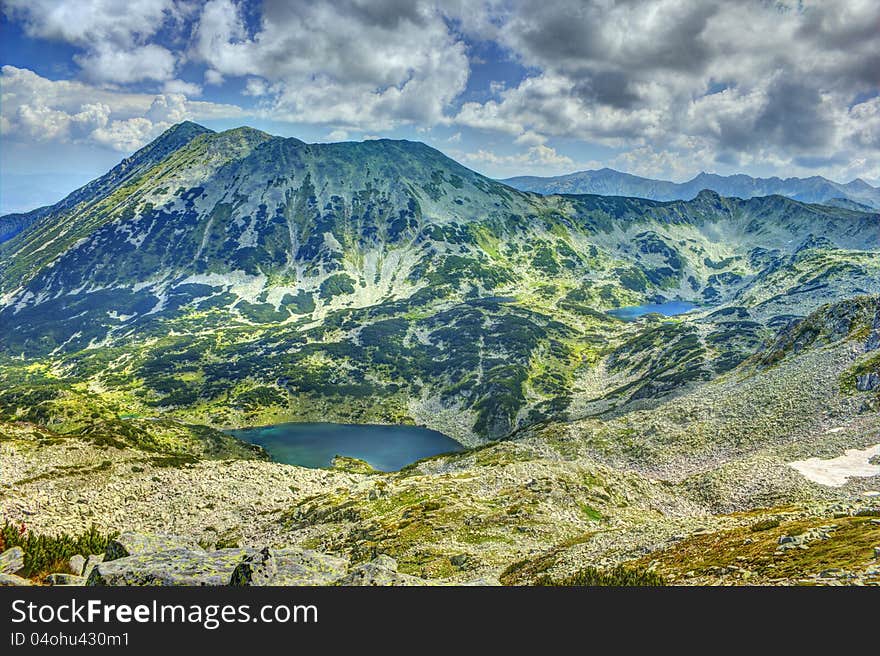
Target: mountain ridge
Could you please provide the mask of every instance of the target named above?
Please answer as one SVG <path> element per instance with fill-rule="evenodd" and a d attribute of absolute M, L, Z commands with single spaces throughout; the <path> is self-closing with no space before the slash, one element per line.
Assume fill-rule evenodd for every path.
<path fill-rule="evenodd" d="M 504 179 L 500 181 L 522 190 L 545 194 L 560 193 L 598 193 L 608 195 L 634 196 L 657 200 L 689 200 L 705 188 L 716 192 L 723 196 L 745 198 L 778 194 L 806 202 L 823 204 L 838 197 L 880 210 L 880 188 L 873 187 L 859 177 L 847 183 L 837 183 L 820 176 L 779 178 L 757 178 L 740 173 L 727 176 L 701 172 L 688 181 L 680 183 L 638 176 L 605 167 L 601 169 L 581 171 L 554 177 L 521 176 Z"/>
<path fill-rule="evenodd" d="M 17 358 L 50 365 L 87 389 L 110 390 L 131 412 L 163 414 L 217 427 L 309 419 L 424 423 L 470 445 L 500 438 L 552 416 L 590 414 L 676 392 L 734 369 L 780 326 L 836 299 L 880 291 L 878 214 L 810 204 L 777 195 L 738 200 L 703 190 L 690 200 L 659 201 L 600 195 L 540 195 L 522 192 L 474 172 L 424 143 L 399 140 L 309 144 L 243 127 L 216 133 L 185 125 L 148 147 L 131 174 L 109 174 L 70 201 L 47 208 L 37 221 L 0 246 L 0 322 L 10 327 L 0 335 L 0 359 L 21 377 Z M 606 313 L 613 308 L 685 299 L 700 306 L 694 318 L 678 323 L 629 327 Z M 598 390 L 581 381 L 588 363 L 610 367 Z"/>

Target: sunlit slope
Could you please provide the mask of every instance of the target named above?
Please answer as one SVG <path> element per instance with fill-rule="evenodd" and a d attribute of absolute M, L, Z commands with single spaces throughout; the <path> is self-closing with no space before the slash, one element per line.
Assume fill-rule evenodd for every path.
<path fill-rule="evenodd" d="M 880 291 L 880 233 L 877 214 L 800 203 L 780 196 L 739 200 L 704 192 L 691 201 L 662 202 L 603 196 L 541 196 L 520 192 L 479 175 L 420 142 L 380 140 L 359 143 L 309 144 L 244 128 L 216 133 L 183 123 L 134 156 L 126 174 L 111 173 L 43 213 L 37 221 L 0 246 L 0 348 L 9 385 L 46 385 L 30 366 L 112 399 L 122 413 L 171 415 L 214 425 L 241 425 L 293 418 L 362 421 L 416 421 L 441 429 L 466 443 L 501 437 L 551 417 L 591 414 L 701 383 L 734 368 L 795 317 L 804 316 L 825 302 Z M 624 324 L 604 313 L 611 308 L 670 299 L 691 300 L 704 307 L 695 315 L 671 321 Z"/>

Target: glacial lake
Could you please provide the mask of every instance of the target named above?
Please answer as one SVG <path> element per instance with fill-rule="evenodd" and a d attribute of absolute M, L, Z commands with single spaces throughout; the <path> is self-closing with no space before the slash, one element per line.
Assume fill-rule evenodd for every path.
<path fill-rule="evenodd" d="M 447 436 L 429 429 L 405 425 L 356 425 L 329 423 L 286 423 L 268 426 L 227 431 L 239 439 L 263 447 L 274 461 L 313 468 L 329 467 L 336 454 L 364 460 L 377 470 L 386 471 L 395 471 L 417 460 L 442 453 L 464 450 L 460 444 Z"/>
<path fill-rule="evenodd" d="M 673 316 L 686 313 L 698 307 L 696 304 L 686 301 L 670 301 L 659 304 L 648 304 L 623 307 L 608 311 L 607 313 L 625 321 L 631 321 L 647 314 L 656 313 L 666 316 Z"/>

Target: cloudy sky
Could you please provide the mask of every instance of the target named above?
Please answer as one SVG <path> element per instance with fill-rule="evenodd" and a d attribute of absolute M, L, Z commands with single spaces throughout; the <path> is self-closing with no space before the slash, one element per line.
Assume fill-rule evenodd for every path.
<path fill-rule="evenodd" d="M 684 181 L 701 171 L 788 176 L 822 175 L 844 182 L 857 177 L 880 183 L 880 3 L 875 0 L 742 0 L 489 0 L 332 0 L 2 0 L 0 90 L 0 211 L 20 210 L 51 202 L 101 173 L 176 122 L 189 118 L 217 130 L 247 124 L 277 134 L 313 141 L 359 140 L 378 137 L 421 139 L 474 169 L 495 177 L 523 174 L 549 175 L 607 166 L 646 176 Z"/>

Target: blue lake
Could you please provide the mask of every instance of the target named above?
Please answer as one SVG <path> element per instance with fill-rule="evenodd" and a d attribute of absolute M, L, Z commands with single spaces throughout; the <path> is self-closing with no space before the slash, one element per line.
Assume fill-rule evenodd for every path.
<path fill-rule="evenodd" d="M 631 321 L 647 314 L 658 313 L 667 316 L 673 316 L 683 314 L 699 307 L 693 303 L 686 301 L 670 301 L 659 304 L 648 304 L 624 307 L 608 311 L 609 314 L 625 321 Z"/>
<path fill-rule="evenodd" d="M 395 471 L 417 460 L 442 453 L 464 450 L 460 444 L 439 432 L 419 427 L 403 425 L 388 426 L 376 425 L 355 425 L 328 423 L 286 423 L 263 427 L 229 430 L 231 434 L 244 441 L 261 446 L 277 462 L 315 468 L 328 467 L 336 454 L 365 460 L 375 469 L 383 471 Z"/>

